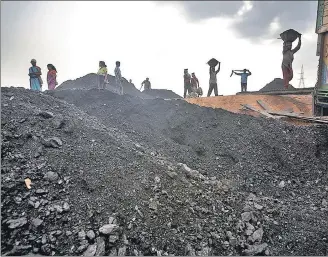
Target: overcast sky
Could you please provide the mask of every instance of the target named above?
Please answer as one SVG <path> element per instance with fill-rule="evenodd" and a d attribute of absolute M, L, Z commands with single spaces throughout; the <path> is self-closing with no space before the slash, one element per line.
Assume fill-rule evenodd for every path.
<path fill-rule="evenodd" d="M 291 84 L 297 87 L 302 64 L 304 65 L 305 83 L 309 88 L 315 85 L 318 61 L 316 54 L 316 38 L 315 29 L 317 1 L 258 1 L 232 2 L 214 1 L 156 2 L 100 1 L 81 2 L 59 1 L 43 2 L 23 1 L 7 2 L 1 1 L 1 86 L 20 86 L 29 87 L 28 70 L 32 58 L 36 59 L 43 72 L 43 79 L 46 80 L 46 64 L 51 63 L 57 67 L 59 83 L 69 79 L 75 79 L 92 72 L 97 72 L 99 60 L 105 60 L 110 74 L 114 73 L 115 61 L 120 60 L 122 75 L 127 79 L 131 79 L 138 88 L 145 78 L 149 77 L 153 87 L 170 89 L 181 95 L 183 91 L 183 69 L 187 68 L 198 76 L 202 87 L 207 93 L 208 87 L 208 66 L 206 62 L 213 57 L 221 61 L 222 67 L 218 77 L 219 94 L 234 94 L 240 90 L 240 76 L 230 76 L 231 70 L 247 68 L 253 73 L 248 82 L 248 91 L 258 90 L 275 78 L 281 78 L 282 41 L 278 39 L 280 33 L 287 29 L 292 28 L 303 34 L 301 50 L 295 55 L 294 66 L 294 78 Z"/>

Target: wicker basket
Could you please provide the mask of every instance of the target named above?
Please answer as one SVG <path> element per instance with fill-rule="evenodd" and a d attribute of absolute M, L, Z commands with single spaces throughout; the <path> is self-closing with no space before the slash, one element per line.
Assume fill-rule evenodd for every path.
<path fill-rule="evenodd" d="M 280 34 L 280 38 L 285 42 L 293 42 L 299 37 L 300 33 L 292 29 L 288 29 L 290 30 L 287 30 Z"/>
<path fill-rule="evenodd" d="M 206 63 L 210 66 L 213 67 L 215 67 L 217 64 L 218 66 L 219 61 L 214 58 L 213 58 L 211 59 Z"/>

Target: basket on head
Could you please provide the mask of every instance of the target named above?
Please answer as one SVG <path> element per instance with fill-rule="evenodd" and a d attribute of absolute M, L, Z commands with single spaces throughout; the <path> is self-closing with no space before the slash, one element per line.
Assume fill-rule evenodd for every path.
<path fill-rule="evenodd" d="M 210 59 L 207 63 L 210 67 L 216 67 L 214 66 L 218 65 L 219 61 L 214 58 Z"/>
<path fill-rule="evenodd" d="M 291 43 L 295 41 L 299 36 L 300 35 L 301 35 L 300 33 L 292 29 L 289 29 L 280 34 L 281 39 L 285 42 L 291 42 Z"/>

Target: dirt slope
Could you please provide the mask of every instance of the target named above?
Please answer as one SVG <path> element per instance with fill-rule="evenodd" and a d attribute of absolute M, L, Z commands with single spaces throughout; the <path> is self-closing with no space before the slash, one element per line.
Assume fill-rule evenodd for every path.
<path fill-rule="evenodd" d="M 187 99 L 188 102 L 202 106 L 216 108 L 220 108 L 236 113 L 244 113 L 241 104 L 247 104 L 259 110 L 264 110 L 257 102 L 258 99 L 265 103 L 268 108 L 272 111 L 276 111 L 278 112 L 285 111 L 297 113 L 302 113 L 307 116 L 312 116 L 312 96 L 302 96 L 290 95 L 286 96 L 272 95 L 235 95 L 233 96 L 225 96 L 197 98 L 193 98 Z M 249 114 L 257 116 L 260 114 L 254 113 Z"/>
<path fill-rule="evenodd" d="M 127 95 L 119 96 L 108 91 L 88 90 L 59 90 L 44 94 L 22 89 L 2 88 L 2 243 L 2 254 L 9 253 L 18 255 L 29 252 L 62 255 L 98 254 L 103 255 L 240 255 L 270 254 L 277 255 L 327 255 L 327 191 L 328 128 L 323 126 L 309 127 L 296 127 L 280 122 L 231 113 L 220 109 L 204 108 L 179 100 L 165 101 L 160 99 L 146 100 Z M 27 189 L 23 182 L 27 176 L 33 181 L 31 190 Z"/>

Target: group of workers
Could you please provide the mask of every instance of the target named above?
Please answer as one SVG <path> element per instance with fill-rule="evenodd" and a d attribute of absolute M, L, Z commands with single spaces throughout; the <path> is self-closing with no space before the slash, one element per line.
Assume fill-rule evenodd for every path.
<path fill-rule="evenodd" d="M 36 65 L 37 61 L 33 58 L 30 62 L 32 66 L 29 69 L 29 71 L 28 75 L 30 78 L 30 89 L 36 91 L 41 91 L 43 85 L 43 81 L 41 77 L 42 73 L 40 67 Z M 54 90 L 56 86 L 57 84 L 58 86 L 57 79 L 57 71 L 54 65 L 48 63 L 47 67 L 48 71 L 47 74 L 47 78 L 48 90 Z"/>
<path fill-rule="evenodd" d="M 293 77 L 292 63 L 294 59 L 294 54 L 301 48 L 301 34 L 298 35 L 299 41 L 297 46 L 292 50 L 292 42 L 284 42 L 283 47 L 283 56 L 282 67 L 283 79 L 285 88 L 288 88 L 289 83 Z M 186 98 L 188 92 L 188 97 L 196 97 L 203 94 L 199 81 L 194 72 L 190 76 L 188 69 L 184 69 L 184 98 Z M 30 90 L 41 91 L 43 85 L 41 68 L 36 65 L 36 60 L 32 58 L 31 63 L 32 66 L 29 68 L 30 86 Z M 209 87 L 207 97 L 211 95 L 214 90 L 214 96 L 218 96 L 217 74 L 220 72 L 221 64 L 219 61 L 216 65 L 210 65 L 209 72 Z M 107 78 L 108 72 L 107 67 L 104 61 L 99 61 L 99 69 L 97 73 L 98 77 L 98 89 L 105 89 L 105 84 L 109 83 Z M 57 71 L 54 65 L 48 63 L 47 68 L 48 70 L 47 77 L 48 90 L 54 90 L 57 84 Z M 247 78 L 252 74 L 247 68 L 242 70 L 232 70 L 231 77 L 233 74 L 241 76 L 241 92 L 247 92 Z M 123 94 L 123 88 L 122 84 L 123 80 L 120 68 L 120 62 L 116 60 L 116 66 L 114 70 L 115 76 L 115 80 L 118 93 L 121 95 Z M 144 90 L 151 90 L 151 84 L 148 77 L 141 84 L 140 91 L 144 86 Z M 218 63 L 217 71 L 214 69 Z M 132 83 L 131 79 L 129 83 Z"/>
<path fill-rule="evenodd" d="M 190 75 L 188 71 L 188 69 L 184 69 L 184 98 L 186 98 L 188 92 L 188 97 L 197 97 L 201 95 L 202 95 L 202 90 L 199 84 L 199 81 L 194 72 L 193 72 L 191 76 Z M 219 61 L 217 70 L 215 70 L 215 66 L 210 66 L 209 71 L 209 87 L 207 95 L 208 98 L 212 93 L 214 91 L 215 96 L 218 96 L 217 75 L 219 72 L 221 67 L 221 63 Z M 241 76 L 241 92 L 246 92 L 247 90 L 247 79 L 251 74 L 251 73 L 248 69 L 244 69 L 239 72 L 233 70 L 231 76 L 233 74 Z"/>
<path fill-rule="evenodd" d="M 106 65 L 104 61 L 99 61 L 99 69 L 97 73 L 98 77 L 98 89 L 102 90 L 105 89 L 105 84 L 108 84 L 109 82 L 107 77 L 108 73 L 107 65 Z M 115 85 L 117 88 L 117 93 L 121 95 L 123 95 L 123 88 L 122 84 L 123 80 L 121 73 L 120 66 L 120 62 L 118 61 L 116 61 L 116 66 L 114 70 L 115 78 Z"/>

